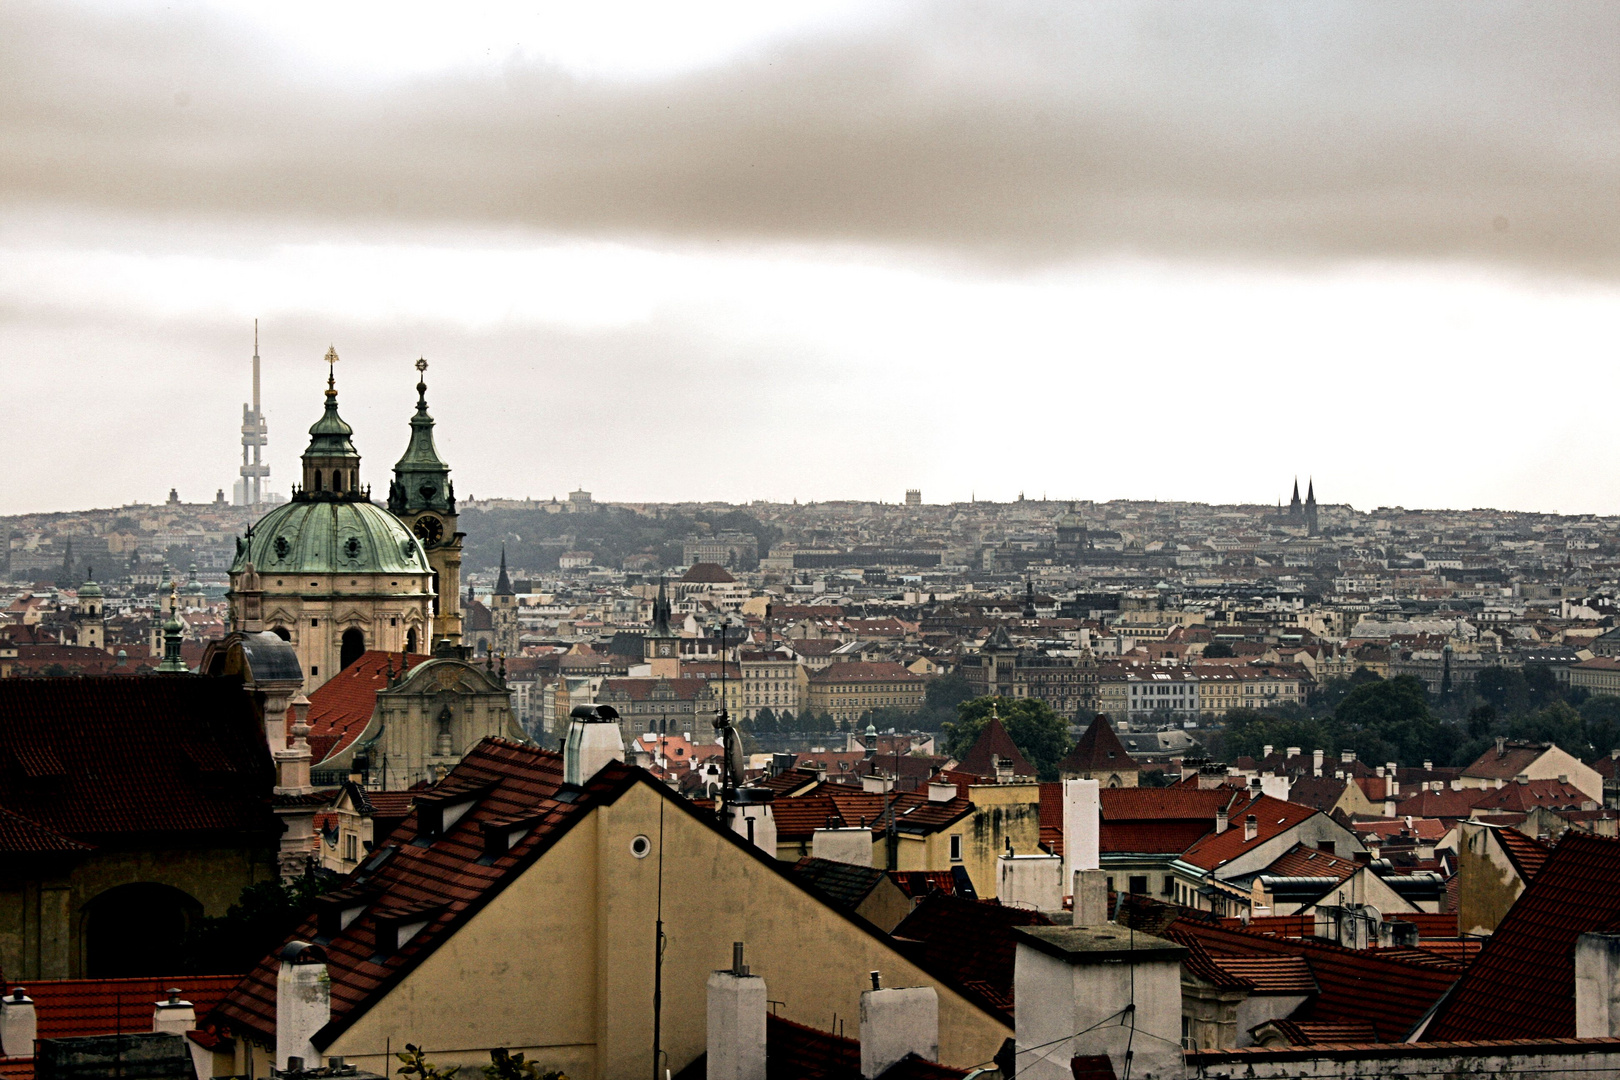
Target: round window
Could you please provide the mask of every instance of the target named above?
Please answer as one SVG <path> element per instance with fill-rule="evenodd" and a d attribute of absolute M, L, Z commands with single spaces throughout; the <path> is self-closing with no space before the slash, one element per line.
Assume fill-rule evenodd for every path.
<path fill-rule="evenodd" d="M 650 839 L 645 835 L 638 835 L 630 842 L 630 850 L 632 855 L 639 859 L 645 858 L 650 854 L 652 847 Z"/>

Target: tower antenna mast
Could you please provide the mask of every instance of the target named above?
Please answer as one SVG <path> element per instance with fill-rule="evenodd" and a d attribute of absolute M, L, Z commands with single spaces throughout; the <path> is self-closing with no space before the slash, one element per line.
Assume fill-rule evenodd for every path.
<path fill-rule="evenodd" d="M 269 474 L 269 467 L 262 462 L 262 451 L 267 442 L 267 426 L 261 406 L 261 364 L 258 339 L 258 320 L 255 318 L 252 366 L 251 405 L 244 403 L 241 428 L 242 462 L 240 473 L 238 505 L 255 506 L 264 502 L 268 494 L 264 484 Z"/>

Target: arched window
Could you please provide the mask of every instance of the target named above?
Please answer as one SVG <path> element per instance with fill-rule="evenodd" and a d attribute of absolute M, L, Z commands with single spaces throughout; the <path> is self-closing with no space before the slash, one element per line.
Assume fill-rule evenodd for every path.
<path fill-rule="evenodd" d="M 290 633 L 287 628 L 280 626 L 271 627 L 271 632 L 281 638 L 282 640 L 290 642 Z"/>
<path fill-rule="evenodd" d="M 316 469 L 313 475 L 314 483 L 314 490 L 318 492 L 323 491 L 322 472 Z"/>
<path fill-rule="evenodd" d="M 405 649 L 409 653 L 416 653 L 418 649 L 417 630 L 413 627 L 407 630 Z"/>
<path fill-rule="evenodd" d="M 98 895 L 83 908 L 84 975 L 94 978 L 134 977 L 171 974 L 181 962 L 188 933 L 202 916 L 202 907 L 191 895 L 171 886 L 147 882 L 121 885 Z"/>
<path fill-rule="evenodd" d="M 332 474 L 332 488 L 334 492 L 341 493 L 344 489 L 344 473 L 340 470 L 334 470 Z"/>
<path fill-rule="evenodd" d="M 351 627 L 343 632 L 341 639 L 340 658 L 340 668 L 347 668 L 365 652 L 365 644 L 363 632 L 357 628 Z"/>

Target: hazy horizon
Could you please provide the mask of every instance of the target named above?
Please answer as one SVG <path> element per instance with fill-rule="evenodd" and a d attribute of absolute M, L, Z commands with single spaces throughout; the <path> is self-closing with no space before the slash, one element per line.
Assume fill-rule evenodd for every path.
<path fill-rule="evenodd" d="M 456 12 L 425 5 L 78 2 L 0 6 L 0 419 L 14 437 L 0 515 L 181 495 L 202 502 L 235 480 L 255 318 L 260 320 L 272 489 L 288 492 L 335 345 L 342 405 L 375 486 L 402 450 L 422 355 L 441 448 L 462 494 L 550 497 L 580 485 L 619 501 L 899 499 L 912 486 L 933 502 L 1035 495 L 1269 505 L 1311 474 L 1328 503 L 1620 514 L 1620 458 L 1609 452 L 1620 292 L 1620 8 L 1582 4 L 1313 2 L 883 3 L 494 6 Z"/>

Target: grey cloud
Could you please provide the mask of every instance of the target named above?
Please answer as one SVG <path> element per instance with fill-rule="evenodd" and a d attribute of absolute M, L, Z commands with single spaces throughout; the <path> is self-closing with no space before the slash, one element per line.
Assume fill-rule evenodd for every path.
<path fill-rule="evenodd" d="M 1497 3 L 944 4 L 907 10 L 885 29 L 786 42 L 703 73 L 628 83 L 576 78 L 536 65 L 513 64 L 496 76 L 452 74 L 371 90 L 290 65 L 217 16 L 200 13 L 106 15 L 52 4 L 0 6 L 0 195 L 13 205 L 60 205 L 175 219 L 290 220 L 342 228 L 488 227 L 685 242 L 729 240 L 895 245 L 988 259 L 1064 258 L 1103 251 L 1244 258 L 1453 258 L 1585 273 L 1613 273 L 1620 253 L 1620 167 L 1620 9 L 1613 5 Z"/>

